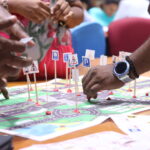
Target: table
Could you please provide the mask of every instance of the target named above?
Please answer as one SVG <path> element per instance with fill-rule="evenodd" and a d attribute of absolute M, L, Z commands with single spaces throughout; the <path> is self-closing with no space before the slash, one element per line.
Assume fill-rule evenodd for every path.
<path fill-rule="evenodd" d="M 44 144 L 58 142 L 62 141 L 79 137 L 87 135 L 94 133 L 96 133 L 104 131 L 113 131 L 121 133 L 123 133 L 109 118 L 108 120 L 101 124 L 97 125 L 96 126 L 81 130 L 64 135 L 53 139 L 42 142 L 39 142 L 24 138 L 15 136 L 13 141 L 14 147 L 15 150 L 17 150 L 21 148 L 24 148 L 30 146 L 34 144 Z M 18 85 L 22 85 L 26 83 L 24 82 L 14 82 L 12 83 L 7 84 L 10 86 Z M 88 70 L 81 67 L 83 66 L 79 66 L 79 69 L 82 75 Z M 96 59 L 92 61 L 92 66 L 96 66 L 94 65 L 99 64 L 99 59 Z M 143 115 L 150 115 L 150 111 L 145 111 L 139 114 Z M 145 76 L 150 76 L 150 73 L 146 73 Z M 108 59 L 109 63 L 111 63 L 111 58 Z"/>

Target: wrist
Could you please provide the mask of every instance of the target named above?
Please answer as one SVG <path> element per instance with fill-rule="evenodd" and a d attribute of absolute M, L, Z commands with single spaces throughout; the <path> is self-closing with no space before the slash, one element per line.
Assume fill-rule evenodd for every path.
<path fill-rule="evenodd" d="M 125 60 L 126 58 L 126 60 L 129 64 L 130 65 L 129 76 L 133 79 L 139 78 L 139 75 L 136 68 L 134 63 L 130 58 L 129 56 L 126 56 Z"/>

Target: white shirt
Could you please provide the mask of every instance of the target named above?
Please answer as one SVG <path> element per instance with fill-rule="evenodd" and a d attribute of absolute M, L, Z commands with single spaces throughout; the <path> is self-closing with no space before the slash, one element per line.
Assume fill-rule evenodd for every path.
<path fill-rule="evenodd" d="M 119 8 L 116 14 L 115 19 L 116 20 L 128 17 L 139 17 L 146 18 L 150 18 L 150 15 L 147 10 L 148 10 L 149 2 L 149 0 L 122 0 L 120 3 Z"/>
<path fill-rule="evenodd" d="M 84 21 L 82 22 L 95 22 L 95 19 L 89 14 L 87 10 L 84 10 Z"/>

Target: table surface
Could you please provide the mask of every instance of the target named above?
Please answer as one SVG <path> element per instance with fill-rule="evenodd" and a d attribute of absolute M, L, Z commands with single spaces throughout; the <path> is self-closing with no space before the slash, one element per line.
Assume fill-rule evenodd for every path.
<path fill-rule="evenodd" d="M 34 144 L 42 144 L 58 142 L 62 141 L 79 137 L 87 135 L 94 133 L 96 133 L 104 131 L 115 131 L 120 133 L 124 133 L 111 121 L 113 120 L 108 119 L 108 120 L 101 124 L 97 125 L 93 127 L 88 128 L 74 132 L 58 137 L 53 139 L 42 142 L 39 142 L 24 138 L 16 136 L 15 136 L 13 140 L 14 148 L 15 150 L 19 150 L 18 149 L 30 146 Z M 11 82 L 13 83 L 9 83 L 8 86 L 21 85 L 23 85 L 27 82 Z M 86 73 L 87 69 L 82 67 L 83 66 L 79 66 L 80 73 L 82 74 L 82 75 Z M 97 66 L 95 65 L 99 64 L 99 59 L 96 59 L 92 61 L 92 66 Z M 145 111 L 141 113 L 139 114 L 141 115 L 150 115 L 150 111 Z M 146 76 L 150 76 L 150 73 L 147 73 L 143 75 Z M 110 59 L 109 57 L 108 62 L 111 63 L 111 58 Z"/>

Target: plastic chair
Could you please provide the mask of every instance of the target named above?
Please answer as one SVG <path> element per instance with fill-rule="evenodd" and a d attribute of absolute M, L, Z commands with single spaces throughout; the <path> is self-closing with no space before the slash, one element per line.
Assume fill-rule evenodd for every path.
<path fill-rule="evenodd" d="M 99 23 L 94 22 L 92 23 L 82 23 L 82 24 L 78 26 L 73 29 L 72 30 L 72 40 L 74 51 L 78 54 L 79 62 L 80 64 L 82 61 L 82 56 L 85 56 L 85 52 L 87 48 L 88 49 L 95 50 L 95 57 L 101 57 L 99 56 L 106 53 L 106 43 L 104 33 L 102 27 Z"/>
<path fill-rule="evenodd" d="M 150 35 L 150 21 L 149 19 L 139 18 L 124 18 L 126 19 L 121 19 L 110 24 L 108 34 L 108 40 L 109 54 L 112 55 L 118 55 L 119 53 L 119 51 L 133 52 L 134 51 L 139 47 L 147 40 Z"/>

